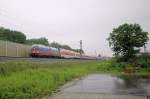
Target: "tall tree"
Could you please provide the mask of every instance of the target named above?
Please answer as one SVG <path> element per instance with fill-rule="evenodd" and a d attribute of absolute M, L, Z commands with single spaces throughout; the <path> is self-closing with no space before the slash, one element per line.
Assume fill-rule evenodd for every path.
<path fill-rule="evenodd" d="M 126 24 L 128 23 L 121 25 L 117 28 L 114 28 L 112 32 L 110 34 L 109 39 L 108 37 L 109 44 L 112 50 L 116 56 L 122 56 L 125 61 L 127 61 L 131 58 L 135 56 L 140 50 L 140 47 L 142 47 L 147 43 L 148 39 L 148 32 L 143 31 L 140 25 L 138 24 Z"/>

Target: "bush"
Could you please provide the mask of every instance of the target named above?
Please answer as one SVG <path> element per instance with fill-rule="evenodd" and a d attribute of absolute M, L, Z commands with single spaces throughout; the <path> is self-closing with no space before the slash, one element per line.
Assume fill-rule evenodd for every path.
<path fill-rule="evenodd" d="M 142 55 L 138 57 L 137 60 L 138 67 L 145 68 L 150 68 L 150 56 L 146 55 Z"/>
<path fill-rule="evenodd" d="M 114 68 L 118 70 L 122 70 L 125 69 L 126 66 L 127 68 L 128 64 L 127 62 L 113 62 L 112 64 L 112 68 Z"/>

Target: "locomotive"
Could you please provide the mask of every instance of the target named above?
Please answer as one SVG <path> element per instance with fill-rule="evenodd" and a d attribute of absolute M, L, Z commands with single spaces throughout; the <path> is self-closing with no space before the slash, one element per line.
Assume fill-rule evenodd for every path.
<path fill-rule="evenodd" d="M 96 59 L 96 57 L 90 56 L 83 54 L 82 55 L 79 53 L 74 51 L 68 50 L 61 48 L 57 48 L 45 46 L 44 45 L 34 44 L 36 45 L 32 45 L 31 50 L 31 54 L 29 54 L 33 57 L 51 57 L 60 58 L 75 59 Z"/>

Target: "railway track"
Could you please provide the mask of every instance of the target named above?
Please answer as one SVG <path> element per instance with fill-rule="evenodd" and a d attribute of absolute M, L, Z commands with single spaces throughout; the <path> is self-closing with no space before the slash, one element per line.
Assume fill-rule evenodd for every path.
<path fill-rule="evenodd" d="M 32 58 L 18 57 L 0 57 L 0 62 L 14 61 L 20 61 L 33 62 L 55 62 L 68 61 L 91 61 L 93 60 L 81 59 L 68 59 L 54 58 Z"/>

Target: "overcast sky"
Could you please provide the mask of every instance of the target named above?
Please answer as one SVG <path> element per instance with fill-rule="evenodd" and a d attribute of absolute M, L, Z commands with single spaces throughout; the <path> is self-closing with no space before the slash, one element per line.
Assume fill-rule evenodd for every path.
<path fill-rule="evenodd" d="M 113 28 L 117 26 L 126 22 L 131 23 L 137 23 L 141 25 L 144 30 L 150 33 L 150 0 L 0 0 L 0 26 L 1 26 L 15 30 L 18 30 L 26 34 L 28 38 L 35 38 L 44 37 L 48 38 L 49 42 L 55 41 L 63 44 L 67 44 L 74 48 L 79 48 L 79 40 L 83 40 L 83 49 L 89 54 L 95 54 L 95 51 L 103 55 L 107 55 L 111 56 L 112 53 L 106 40 Z M 147 49 L 150 49 L 149 43 Z"/>

